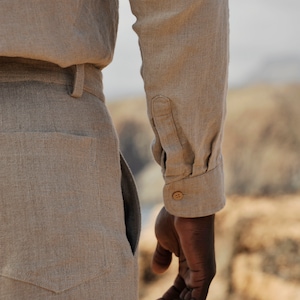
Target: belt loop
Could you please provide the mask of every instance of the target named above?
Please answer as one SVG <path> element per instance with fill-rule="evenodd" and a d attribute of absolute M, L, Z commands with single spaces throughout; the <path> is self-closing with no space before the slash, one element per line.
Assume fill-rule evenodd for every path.
<path fill-rule="evenodd" d="M 74 66 L 76 67 L 73 89 L 73 90 L 71 94 L 70 95 L 75 98 L 79 98 L 81 97 L 83 93 L 84 83 L 85 72 L 84 71 L 84 64 L 79 64 Z"/>

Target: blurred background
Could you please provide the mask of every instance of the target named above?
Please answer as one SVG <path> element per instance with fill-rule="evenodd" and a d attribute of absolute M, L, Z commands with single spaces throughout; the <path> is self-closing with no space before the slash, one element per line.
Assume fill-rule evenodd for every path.
<path fill-rule="evenodd" d="M 237 87 L 257 83 L 262 81 L 275 83 L 290 82 L 296 82 L 300 80 L 300 2 L 296 0 L 229 0 L 230 6 L 231 34 L 231 47 L 230 76 L 229 81 L 230 87 Z M 137 38 L 131 27 L 136 18 L 131 14 L 129 0 L 121 0 L 120 5 L 120 24 L 116 50 L 113 63 L 105 71 L 105 88 L 107 99 L 111 101 L 129 96 L 143 96 L 143 84 L 139 73 L 141 62 Z"/>
<path fill-rule="evenodd" d="M 210 290 L 208 300 L 300 300 L 300 106 L 300 2 L 296 0 L 230 0 L 231 42 L 230 46 L 231 56 L 229 75 L 228 110 L 223 147 L 227 206 L 216 217 L 216 249 L 218 272 Z M 163 184 L 159 168 L 153 161 L 150 150 L 150 143 L 153 136 L 147 119 L 143 83 L 140 76 L 141 62 L 137 38 L 131 27 L 135 20 L 130 10 L 129 1 L 121 0 L 119 33 L 114 61 L 104 72 L 104 83 L 107 102 L 120 138 L 121 148 L 135 176 L 140 194 L 143 217 L 143 227 L 140 246 L 140 300 L 157 299 L 171 284 L 178 269 L 175 263 L 165 275 L 157 276 L 150 271 L 151 255 L 155 247 L 155 239 L 153 233 L 153 223 L 157 212 L 162 205 L 161 191 Z"/>

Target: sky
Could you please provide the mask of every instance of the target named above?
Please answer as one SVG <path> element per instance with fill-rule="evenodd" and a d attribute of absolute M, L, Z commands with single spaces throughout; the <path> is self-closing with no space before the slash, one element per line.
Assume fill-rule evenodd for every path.
<path fill-rule="evenodd" d="M 300 0 L 229 0 L 230 12 L 230 54 L 229 77 L 229 87 L 236 87 L 263 82 L 300 82 Z M 117 43 L 113 62 L 104 71 L 104 90 L 108 101 L 131 97 L 144 96 L 143 83 L 140 74 L 141 61 L 137 37 L 132 28 L 135 18 L 131 12 L 128 0 L 120 0 L 120 19 Z"/>

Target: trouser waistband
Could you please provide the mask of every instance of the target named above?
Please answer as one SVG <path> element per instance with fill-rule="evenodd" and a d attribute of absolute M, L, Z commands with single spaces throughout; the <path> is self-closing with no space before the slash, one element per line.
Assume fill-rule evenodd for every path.
<path fill-rule="evenodd" d="M 73 97 L 78 98 L 81 96 L 84 91 L 89 93 L 97 97 L 104 102 L 104 100 L 102 81 L 102 72 L 92 64 L 84 64 L 76 65 L 66 68 L 62 68 L 55 64 L 43 61 L 22 58 L 0 57 L 0 82 L 36 81 L 65 85 L 69 94 Z"/>

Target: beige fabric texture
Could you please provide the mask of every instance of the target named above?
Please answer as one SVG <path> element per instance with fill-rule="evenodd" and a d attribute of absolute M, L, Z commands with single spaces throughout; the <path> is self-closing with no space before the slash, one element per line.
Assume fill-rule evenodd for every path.
<path fill-rule="evenodd" d="M 156 161 L 161 165 L 166 184 L 162 195 L 167 210 L 175 215 L 186 217 L 194 217 L 212 214 L 221 209 L 225 204 L 221 147 L 226 108 L 225 101 L 227 90 L 228 46 L 228 0 L 130 0 L 132 10 L 137 18 L 134 28 L 138 35 L 143 59 L 142 75 L 144 79 L 147 98 L 149 118 L 155 134 L 152 150 Z M 2 0 L 0 4 L 1 13 L 0 24 L 0 56 L 22 57 L 48 61 L 64 67 L 89 63 L 103 68 L 111 61 L 116 40 L 118 16 L 118 0 L 68 0 L 64 1 L 28 0 L 25 5 L 21 0 Z M 180 201 L 172 199 L 173 192 L 182 192 L 183 197 Z"/>
<path fill-rule="evenodd" d="M 137 18 L 134 28 L 138 35 L 143 60 L 142 75 L 144 79 L 147 98 L 149 118 L 155 134 L 155 138 L 152 148 L 155 159 L 161 165 L 166 184 L 163 193 L 164 201 L 166 209 L 173 214 L 184 217 L 193 217 L 209 215 L 221 209 L 225 204 L 221 147 L 226 109 L 228 58 L 228 4 L 226 0 L 201 0 L 183 1 L 179 0 L 161 1 L 157 0 L 149 1 L 131 0 L 132 9 Z M 172 195 L 178 191 L 184 196 L 178 200 Z"/>
<path fill-rule="evenodd" d="M 112 59 L 117 34 L 118 12 L 118 0 L 67 0 L 63 1 L 33 0 L 1 0 L 0 5 L 0 57 L 22 58 L 14 61 L 4 58 L 0 62 L 0 237 L 0 299 L 10 300 L 31 299 L 79 299 L 137 299 L 135 251 L 139 232 L 139 211 L 134 182 L 124 160 L 120 158 L 118 141 L 104 102 L 100 72 Z M 149 119 L 155 136 L 152 146 L 154 158 L 160 164 L 165 181 L 162 197 L 168 211 L 176 216 L 197 217 L 215 213 L 225 205 L 221 147 L 226 107 L 228 56 L 228 0 L 130 0 L 132 10 L 137 18 L 134 28 L 138 36 L 143 60 L 142 73 L 145 85 Z"/>
<path fill-rule="evenodd" d="M 84 92 L 81 98 L 73 98 L 69 96 L 70 84 L 73 80 L 72 70 L 60 68 L 47 63 L 6 59 L 0 61 L 0 192 L 0 299 L 10 300 L 35 299 L 137 299 L 137 271 L 136 258 L 132 253 L 136 251 L 139 229 L 139 213 L 137 196 L 132 187 L 130 176 L 123 161 L 121 166 L 118 142 L 109 114 L 102 100 L 90 93 Z M 85 73 L 86 87 L 91 86 L 90 75 L 100 70 L 91 69 L 87 65 Z M 123 211 L 129 211 L 133 214 L 128 223 Z M 43 80 L 37 82 L 36 77 L 39 71 Z M 126 231 L 136 234 L 127 238 Z M 122 171 L 126 171 L 126 178 L 122 179 Z M 117 288 L 122 285 L 122 297 Z M 130 206 L 124 210 L 124 205 Z"/>

